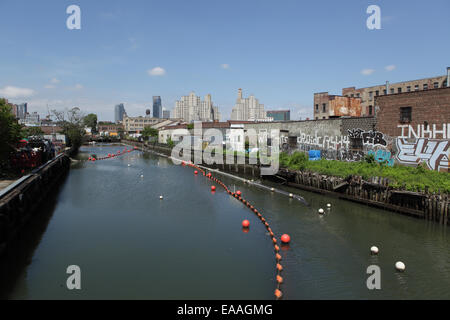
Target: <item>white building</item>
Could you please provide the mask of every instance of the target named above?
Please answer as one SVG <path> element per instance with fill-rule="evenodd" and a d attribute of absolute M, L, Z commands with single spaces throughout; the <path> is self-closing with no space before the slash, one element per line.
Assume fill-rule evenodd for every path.
<path fill-rule="evenodd" d="M 220 121 L 220 112 L 218 111 L 218 107 L 214 106 L 210 94 L 206 95 L 202 102 L 200 97 L 196 96 L 194 92 L 190 92 L 189 96 L 183 96 L 180 101 L 176 101 L 175 109 L 173 111 L 173 118 L 177 118 L 182 119 L 189 123 L 196 121 L 208 122 L 213 121 Z"/>
<path fill-rule="evenodd" d="M 252 95 L 248 98 L 242 98 L 242 89 L 238 89 L 238 96 L 235 107 L 232 110 L 231 116 L 231 120 L 254 121 L 270 121 L 264 109 L 264 105 L 259 103 L 258 99 L 257 99 Z"/>

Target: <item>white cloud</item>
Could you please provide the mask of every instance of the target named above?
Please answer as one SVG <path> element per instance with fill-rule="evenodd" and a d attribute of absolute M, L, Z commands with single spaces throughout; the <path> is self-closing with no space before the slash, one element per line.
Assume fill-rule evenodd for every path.
<path fill-rule="evenodd" d="M 48 84 L 43 87 L 47 89 L 52 89 L 56 87 L 54 86 L 56 85 Z"/>
<path fill-rule="evenodd" d="M 389 65 L 385 67 L 385 70 L 390 72 L 391 71 L 392 71 L 397 68 L 396 67 L 395 65 Z"/>
<path fill-rule="evenodd" d="M 373 69 L 363 69 L 361 72 L 361 74 L 367 76 L 372 74 L 376 71 Z"/>
<path fill-rule="evenodd" d="M 77 90 L 83 89 L 83 85 L 79 84 L 76 84 L 74 88 Z"/>
<path fill-rule="evenodd" d="M 56 78 L 52 78 L 50 82 L 50 83 L 54 84 L 58 84 L 60 81 L 60 80 Z"/>
<path fill-rule="evenodd" d="M 230 68 L 229 64 L 223 64 L 222 63 L 221 68 L 225 69 L 229 69 Z"/>
<path fill-rule="evenodd" d="M 7 98 L 17 98 L 28 97 L 34 94 L 34 90 L 25 88 L 20 88 L 12 86 L 7 86 L 1 89 L 0 90 L 0 96 L 3 96 Z"/>
<path fill-rule="evenodd" d="M 166 73 L 165 69 L 164 69 L 160 67 L 156 67 L 147 71 L 149 75 L 154 76 L 162 76 L 166 74 Z"/>

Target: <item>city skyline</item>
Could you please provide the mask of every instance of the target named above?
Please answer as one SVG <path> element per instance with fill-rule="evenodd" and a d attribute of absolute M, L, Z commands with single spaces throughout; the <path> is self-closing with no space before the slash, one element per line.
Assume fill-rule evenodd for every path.
<path fill-rule="evenodd" d="M 312 117 L 313 93 L 324 91 L 339 93 L 342 88 L 352 86 L 363 87 L 442 75 L 442 70 L 449 65 L 447 54 L 450 44 L 444 41 L 448 30 L 446 13 L 450 8 L 448 1 L 437 0 L 425 11 L 420 3 L 377 1 L 382 13 L 382 30 L 367 30 L 366 25 L 368 3 L 353 2 L 345 6 L 333 2 L 301 3 L 297 1 L 285 1 L 276 4 L 260 1 L 232 2 L 211 4 L 204 1 L 188 4 L 181 2 L 150 4 L 144 1 L 132 7 L 118 1 L 78 2 L 82 12 L 82 30 L 68 30 L 65 25 L 67 1 L 36 3 L 5 0 L 0 5 L 8 13 L 0 22 L 0 35 L 7 50 L 0 52 L 0 94 L 16 104 L 27 102 L 29 110 L 47 114 L 47 103 L 52 110 L 78 106 L 87 113 L 97 113 L 101 119 L 114 121 L 111 107 L 122 101 L 130 114 L 142 114 L 150 105 L 153 94 L 161 96 L 167 109 L 172 110 L 176 100 L 188 91 L 210 92 L 221 109 L 222 119 L 229 119 L 235 100 L 234 90 L 241 88 L 258 97 L 269 110 L 291 109 L 291 119 Z M 352 39 L 357 43 L 352 50 L 338 51 L 328 49 Z M 198 18 L 195 23 L 185 24 L 185 14 Z M 198 48 L 198 40 L 214 49 L 202 51 Z M 429 51 L 436 43 L 440 43 L 439 50 Z M 150 11 L 153 19 L 145 19 Z M 236 50 L 237 40 L 241 50 Z M 194 37 L 197 41 L 186 41 Z"/>

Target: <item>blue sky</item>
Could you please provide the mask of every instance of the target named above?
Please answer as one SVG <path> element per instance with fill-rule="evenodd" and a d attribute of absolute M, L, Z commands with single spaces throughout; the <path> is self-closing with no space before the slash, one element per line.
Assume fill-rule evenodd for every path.
<path fill-rule="evenodd" d="M 150 1 L 56 0 L 48 1 L 0 0 L 0 96 L 7 96 L 13 103 L 28 102 L 30 111 L 37 111 L 45 115 L 48 103 L 51 110 L 79 106 L 85 113 L 94 112 L 103 120 L 113 120 L 113 105 L 123 102 L 129 115 L 145 115 L 145 108 L 150 108 L 153 95 L 161 95 L 164 108 L 173 109 L 175 101 L 192 90 L 202 96 L 211 93 L 215 104 L 219 106 L 223 120 L 228 119 L 236 98 L 238 88 L 242 88 L 245 96 L 253 94 L 269 109 L 291 108 L 293 119 L 312 117 L 313 92 L 327 91 L 339 95 L 343 87 L 373 85 L 445 74 L 446 67 L 450 65 L 450 0 L 415 1 L 407 0 L 345 0 L 287 1 L 239 0 L 178 0 Z M 73 3 L 81 7 L 81 30 L 68 30 L 66 26 L 66 8 Z M 370 30 L 366 28 L 367 6 L 380 5 L 382 18 L 382 30 Z M 164 70 L 163 74 L 153 75 L 148 71 L 158 67 Z"/>

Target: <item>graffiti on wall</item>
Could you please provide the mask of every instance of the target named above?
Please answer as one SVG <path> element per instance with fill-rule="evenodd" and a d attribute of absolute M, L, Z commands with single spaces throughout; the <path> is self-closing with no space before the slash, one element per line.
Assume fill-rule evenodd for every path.
<path fill-rule="evenodd" d="M 410 165 L 417 165 L 422 162 L 426 163 L 430 169 L 440 171 L 448 171 L 450 166 L 449 164 L 450 154 L 449 156 L 450 148 L 450 140 L 439 140 L 424 138 L 415 139 L 410 143 L 408 139 L 402 138 L 397 138 L 397 143 L 398 153 L 396 157 L 400 163 Z"/>
<path fill-rule="evenodd" d="M 307 146 L 316 148 L 321 149 L 333 150 L 337 150 L 343 147 L 347 148 L 349 144 L 348 136 L 320 136 L 316 134 L 315 136 L 304 134 L 306 133 L 301 133 L 297 138 L 297 144 L 301 146 Z"/>
<path fill-rule="evenodd" d="M 375 159 L 377 162 L 386 164 L 388 166 L 394 166 L 395 159 L 392 156 L 390 151 L 381 149 L 379 149 L 375 151 L 373 150 L 369 150 L 367 154 L 369 155 L 373 155 Z"/>
<path fill-rule="evenodd" d="M 363 144 L 374 145 L 379 145 L 386 146 L 387 144 L 386 140 L 384 138 L 384 134 L 380 132 L 376 131 L 365 131 L 361 129 L 350 129 L 348 130 L 349 136 L 349 138 L 354 139 L 361 139 L 363 143 Z"/>
<path fill-rule="evenodd" d="M 446 124 L 442 124 L 440 129 L 436 124 L 432 124 L 428 125 L 422 124 L 417 125 L 417 128 L 410 125 L 398 125 L 397 127 L 401 129 L 401 134 L 398 138 L 422 138 L 437 139 L 439 135 L 444 139 L 450 139 L 450 123 Z"/>

